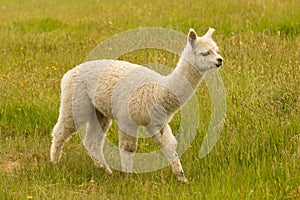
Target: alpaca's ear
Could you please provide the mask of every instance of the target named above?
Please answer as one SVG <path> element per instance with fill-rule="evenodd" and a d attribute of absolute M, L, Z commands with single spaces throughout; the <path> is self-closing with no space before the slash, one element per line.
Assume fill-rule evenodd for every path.
<path fill-rule="evenodd" d="M 216 29 L 210 28 L 209 29 L 205 35 L 205 37 L 207 37 L 211 38 L 215 30 Z"/>
<path fill-rule="evenodd" d="M 197 37 L 197 35 L 194 29 L 191 28 L 189 31 L 188 36 L 188 40 L 189 44 L 193 47 L 195 47 L 198 35 Z"/>

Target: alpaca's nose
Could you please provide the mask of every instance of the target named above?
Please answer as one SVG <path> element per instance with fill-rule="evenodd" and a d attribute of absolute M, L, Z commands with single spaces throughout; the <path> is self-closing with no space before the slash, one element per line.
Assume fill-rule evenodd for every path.
<path fill-rule="evenodd" d="M 220 67 L 223 63 L 223 59 L 222 58 L 218 58 L 217 60 L 218 64 L 217 62 L 217 67 Z"/>
<path fill-rule="evenodd" d="M 222 64 L 223 63 L 223 59 L 221 58 L 219 58 L 217 59 L 218 63 Z"/>

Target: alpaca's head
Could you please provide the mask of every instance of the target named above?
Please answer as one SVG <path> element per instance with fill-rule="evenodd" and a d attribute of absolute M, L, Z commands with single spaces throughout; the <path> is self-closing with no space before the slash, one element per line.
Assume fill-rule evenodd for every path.
<path fill-rule="evenodd" d="M 205 35 L 201 37 L 198 37 L 197 34 L 194 29 L 190 29 L 189 33 L 188 33 L 186 53 L 185 58 L 186 59 L 194 65 L 199 71 L 204 72 L 210 69 L 216 68 L 220 67 L 223 63 L 223 58 L 218 53 L 218 49 L 219 51 L 217 44 L 213 41 L 212 36 L 213 32 L 216 31 L 212 28 L 209 28 L 209 29 Z"/>

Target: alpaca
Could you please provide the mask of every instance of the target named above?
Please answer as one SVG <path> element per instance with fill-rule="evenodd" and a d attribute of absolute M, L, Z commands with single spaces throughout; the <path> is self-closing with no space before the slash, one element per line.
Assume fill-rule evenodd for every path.
<path fill-rule="evenodd" d="M 90 153 L 92 158 L 100 164 L 105 166 L 107 172 L 111 173 L 111 170 L 105 161 L 103 154 L 103 146 L 105 135 L 111 124 L 112 120 L 115 120 L 118 126 L 119 142 L 122 170 L 125 172 L 132 173 L 132 164 L 134 153 L 137 148 L 137 134 L 139 126 L 144 126 L 147 131 L 150 135 L 158 144 L 171 165 L 172 170 L 178 180 L 187 183 L 188 181 L 185 176 L 180 161 L 178 154 L 176 152 L 177 142 L 168 124 L 174 115 L 190 98 L 193 95 L 205 72 L 211 69 L 218 68 L 223 64 L 223 59 L 218 53 L 218 48 L 216 44 L 212 39 L 213 30 L 211 27 L 203 37 L 198 37 L 196 32 L 190 28 L 187 38 L 187 43 L 173 72 L 166 76 L 163 76 L 145 67 L 127 62 L 116 60 L 99 60 L 86 62 L 72 69 L 65 74 L 62 80 L 61 87 L 61 101 L 58 121 L 53 130 L 52 135 L 52 143 L 50 153 L 52 162 L 56 163 L 60 160 L 62 149 L 64 144 L 72 135 L 76 131 L 85 124 L 87 125 L 83 143 Z"/>

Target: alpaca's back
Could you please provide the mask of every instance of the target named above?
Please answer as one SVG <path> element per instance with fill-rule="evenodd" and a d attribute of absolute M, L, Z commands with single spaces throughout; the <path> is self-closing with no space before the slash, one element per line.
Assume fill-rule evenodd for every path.
<path fill-rule="evenodd" d="M 98 81 L 96 85 L 96 89 L 92 95 L 96 95 L 94 97 L 90 97 L 95 99 L 94 105 L 96 108 L 98 110 L 104 115 L 109 118 L 113 118 L 113 116 L 111 106 L 112 97 L 116 86 L 124 76 L 127 73 L 137 67 L 137 65 L 134 65 L 130 63 L 118 61 L 114 61 L 109 64 L 106 68 L 104 72 L 98 77 Z"/>

